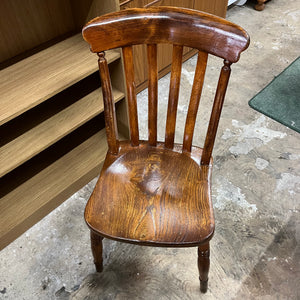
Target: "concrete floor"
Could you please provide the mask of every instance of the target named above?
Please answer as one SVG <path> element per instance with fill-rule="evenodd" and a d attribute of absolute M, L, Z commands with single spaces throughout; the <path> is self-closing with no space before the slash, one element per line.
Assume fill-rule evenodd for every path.
<path fill-rule="evenodd" d="M 84 207 L 95 183 L 95 179 L 0 253 L 0 299 L 217 299 L 299 299 L 300 257 L 300 224 L 299 211 L 300 189 L 300 135 L 248 107 L 248 101 L 294 60 L 299 55 L 300 37 L 300 2 L 292 0 L 271 0 L 263 12 L 254 11 L 251 3 L 241 7 L 233 7 L 228 12 L 228 19 L 244 27 L 251 35 L 251 46 L 242 56 L 240 62 L 234 66 L 214 151 L 213 194 L 216 223 L 216 232 L 211 244 L 211 268 L 208 294 L 202 296 L 199 291 L 196 248 L 180 249 L 167 249 L 143 247 L 104 240 L 104 271 L 100 274 L 95 274 L 89 243 L 89 232 L 84 222 L 83 215 Z M 183 122 L 182 114 L 188 109 L 184 98 L 191 83 L 192 71 L 197 59 L 191 58 L 184 66 L 182 80 L 183 85 L 178 117 L 179 121 L 177 140 L 181 141 Z M 212 93 L 216 80 L 217 60 L 211 59 L 207 79 L 212 79 L 214 83 L 206 81 L 207 90 L 202 103 L 204 107 L 211 103 Z M 167 95 L 168 75 L 161 80 L 160 107 L 164 109 Z M 141 117 L 145 116 L 146 91 L 139 95 Z M 199 116 L 200 124 L 207 122 L 208 115 L 200 109 Z M 204 137 L 196 134 L 195 143 L 200 145 Z M 146 130 L 141 127 L 141 134 L 145 136 Z M 163 125 L 158 136 L 163 137 Z M 197 124 L 196 133 L 201 132 Z M 161 114 L 161 125 L 164 118 Z"/>

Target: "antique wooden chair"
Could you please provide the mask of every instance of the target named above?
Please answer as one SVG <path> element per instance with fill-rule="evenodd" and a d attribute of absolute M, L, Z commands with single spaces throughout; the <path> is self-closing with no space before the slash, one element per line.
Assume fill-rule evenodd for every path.
<path fill-rule="evenodd" d="M 123 242 L 134 243 L 139 245 L 173 247 L 198 247 L 198 265 L 200 276 L 200 290 L 206 293 L 209 267 L 209 242 L 214 232 L 214 220 L 211 193 L 212 152 L 221 110 L 230 74 L 230 64 L 238 61 L 241 52 L 248 47 L 249 37 L 242 28 L 224 19 L 208 14 L 192 10 L 168 7 L 157 7 L 144 9 L 131 9 L 105 15 L 94 19 L 83 28 L 83 37 L 90 44 L 92 52 L 96 52 L 99 57 L 99 65 L 104 102 L 104 110 L 108 147 L 107 155 L 98 181 L 86 207 L 85 216 L 86 221 L 91 230 L 91 242 L 95 265 L 98 272 L 102 272 L 102 241 L 103 237 Z M 192 146 L 193 132 L 206 68 L 208 53 L 224 59 L 224 66 L 222 67 L 203 149 Z M 127 91 L 130 132 L 130 141 L 119 141 L 112 90 L 107 62 L 103 50 L 122 48 Z M 147 44 L 149 83 L 148 88 L 149 94 L 148 141 L 139 140 L 137 109 L 134 75 L 132 45 Z M 183 50 L 183 46 L 199 49 L 198 58 L 185 127 L 183 144 L 175 144 L 174 139 Z M 173 44 L 172 66 L 165 136 L 165 142 L 157 142 L 157 109 L 158 87 L 157 46 L 161 43 Z"/>

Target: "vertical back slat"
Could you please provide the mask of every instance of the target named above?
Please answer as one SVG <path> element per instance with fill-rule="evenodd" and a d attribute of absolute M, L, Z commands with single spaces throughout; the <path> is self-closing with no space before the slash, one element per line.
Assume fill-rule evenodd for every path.
<path fill-rule="evenodd" d="M 231 70 L 230 67 L 231 63 L 228 61 L 224 61 L 224 66 L 222 67 L 215 96 L 215 98 L 210 119 L 204 146 L 202 155 L 201 160 L 201 165 L 207 165 L 209 164 L 213 148 L 217 130 L 220 117 L 223 104 Z"/>
<path fill-rule="evenodd" d="M 183 145 L 183 151 L 191 151 L 193 136 L 198 109 L 202 91 L 205 74 L 208 56 L 208 53 L 200 51 L 199 50 L 198 55 L 197 64 L 195 72 L 193 85 L 191 95 L 186 121 L 184 134 Z"/>
<path fill-rule="evenodd" d="M 156 146 L 157 138 L 157 116 L 158 82 L 158 77 L 157 54 L 157 46 L 158 45 L 154 44 L 147 45 L 148 67 L 148 98 L 149 102 L 148 111 L 148 133 L 149 145 Z"/>
<path fill-rule="evenodd" d="M 133 51 L 132 46 L 127 46 L 122 48 L 124 65 L 127 92 L 129 119 L 131 142 L 132 146 L 139 146 L 139 138 L 138 121 L 137 108 L 136 91 L 134 79 Z"/>
<path fill-rule="evenodd" d="M 109 71 L 107 62 L 104 52 L 98 53 L 99 58 L 98 62 L 100 74 L 104 106 L 104 113 L 106 128 L 107 140 L 108 144 L 109 152 L 113 154 L 117 154 L 119 146 L 118 135 L 114 100 L 112 92 L 112 88 Z"/>
<path fill-rule="evenodd" d="M 170 87 L 168 106 L 166 126 L 165 141 L 165 147 L 171 149 L 173 148 L 174 144 L 176 118 L 178 102 L 181 73 L 182 63 L 183 46 L 175 45 L 173 46 L 172 65 Z"/>

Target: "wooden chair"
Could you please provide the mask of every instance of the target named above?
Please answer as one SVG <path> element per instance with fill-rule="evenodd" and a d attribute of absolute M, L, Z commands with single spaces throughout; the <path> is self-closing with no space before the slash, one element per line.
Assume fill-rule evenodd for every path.
<path fill-rule="evenodd" d="M 230 64 L 238 61 L 241 52 L 248 47 L 249 37 L 242 28 L 224 19 L 208 14 L 192 10 L 168 7 L 157 7 L 145 9 L 130 9 L 105 15 L 94 19 L 83 28 L 83 37 L 90 44 L 92 52 L 96 52 L 99 57 L 99 65 L 104 102 L 108 152 L 98 181 L 86 207 L 85 214 L 86 221 L 91 230 L 91 242 L 95 265 L 98 272 L 102 272 L 102 241 L 103 237 L 123 242 L 134 243 L 140 245 L 170 247 L 198 247 L 198 265 L 200 276 L 200 290 L 206 293 L 209 267 L 209 242 L 214 232 L 214 220 L 211 193 L 212 152 L 221 110 L 230 74 Z M 130 132 L 130 141 L 119 141 L 112 90 L 107 62 L 103 50 L 122 48 L 127 91 Z M 206 137 L 203 149 L 192 146 L 193 132 L 209 53 L 224 59 L 216 92 Z M 147 44 L 149 83 L 149 110 L 148 124 L 149 138 L 147 142 L 139 140 L 137 108 L 134 75 L 132 45 Z M 198 58 L 185 127 L 183 144 L 175 144 L 174 139 L 183 50 L 183 46 L 199 49 Z M 165 136 L 165 142 L 157 142 L 157 115 L 158 87 L 157 46 L 161 43 L 173 44 L 172 66 Z"/>

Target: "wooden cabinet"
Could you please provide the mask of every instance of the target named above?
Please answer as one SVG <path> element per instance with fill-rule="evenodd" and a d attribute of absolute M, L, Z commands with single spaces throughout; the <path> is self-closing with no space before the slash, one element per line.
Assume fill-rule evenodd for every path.
<path fill-rule="evenodd" d="M 0 249 L 4 247 L 88 182 L 98 175 L 107 150 L 103 113 L 103 103 L 98 72 L 97 55 L 90 52 L 88 44 L 83 40 L 80 32 L 83 25 L 93 17 L 119 9 L 119 1 L 103 0 L 92 1 L 80 0 L 61 1 L 57 0 L 2 0 L 0 4 L 0 33 L 2 45 L 0 52 L 1 69 L 0 74 L 0 206 Z M 106 54 L 112 75 L 112 81 L 121 134 L 128 135 L 121 55 L 117 49 Z"/>
<path fill-rule="evenodd" d="M 227 4 L 228 0 L 128 0 L 124 1 L 120 0 L 121 5 L 121 9 L 149 6 L 172 6 L 190 8 L 199 10 L 211 13 L 222 17 L 226 17 Z M 146 46 L 136 46 L 134 50 L 134 62 L 136 78 L 137 91 L 140 91 L 147 87 L 148 72 L 146 63 L 147 59 Z M 170 67 L 172 55 L 172 45 L 158 45 L 158 63 L 159 77 L 163 76 L 169 72 L 171 68 Z M 196 53 L 196 51 L 185 47 L 183 60 L 185 61 Z"/>
<path fill-rule="evenodd" d="M 195 0 L 194 3 L 194 9 L 207 12 L 222 17 L 226 17 L 227 6 L 228 2 L 227 0 L 213 0 L 209 1 L 201 0 Z"/>

